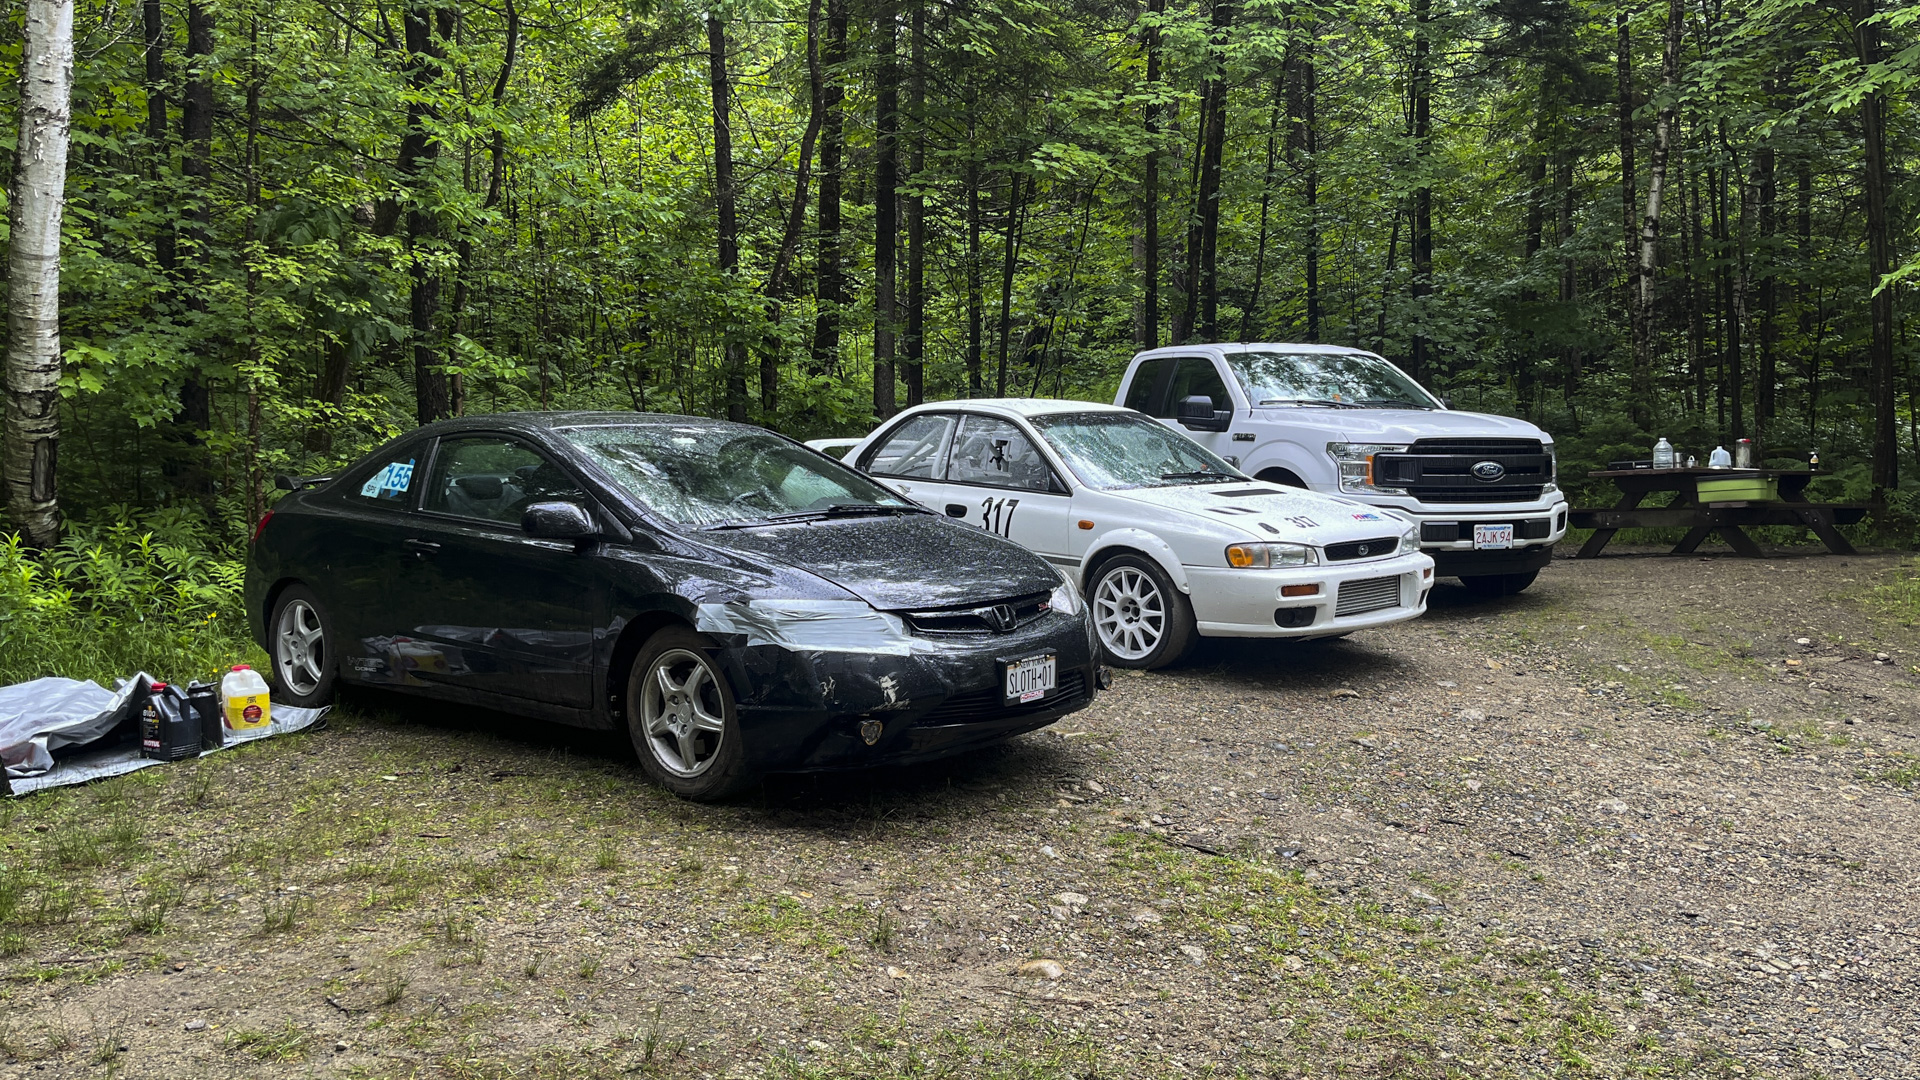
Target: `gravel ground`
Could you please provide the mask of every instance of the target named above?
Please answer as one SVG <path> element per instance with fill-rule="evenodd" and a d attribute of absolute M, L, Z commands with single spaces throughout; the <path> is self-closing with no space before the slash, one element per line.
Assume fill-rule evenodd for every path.
<path fill-rule="evenodd" d="M 1874 586 L 1910 569 L 1895 555 L 1677 558 L 1625 551 L 1595 562 L 1558 561 L 1522 596 L 1484 603 L 1442 584 L 1426 619 L 1325 644 L 1207 643 L 1180 669 L 1122 676 L 1093 708 L 997 751 L 897 774 L 781 779 L 728 808 L 682 805 L 645 786 L 619 748 L 599 738 L 380 698 L 349 701 L 331 730 L 0 806 L 0 1077 L 97 1076 L 1322 1076 L 1920 1076 L 1920 844 L 1914 792 L 1920 636 L 1871 600 Z"/>

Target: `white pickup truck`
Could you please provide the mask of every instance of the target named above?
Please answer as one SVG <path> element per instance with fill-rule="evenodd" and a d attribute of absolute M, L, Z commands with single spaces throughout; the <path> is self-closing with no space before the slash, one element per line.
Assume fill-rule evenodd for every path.
<path fill-rule="evenodd" d="M 1310 344 L 1238 343 L 1170 347 L 1139 353 L 1130 364 L 1114 401 L 1173 425 L 1256 479 L 1346 496 L 1411 515 L 1420 523 L 1420 548 L 1436 561 L 1436 574 L 1459 577 L 1470 590 L 1491 594 L 1515 594 L 1530 585 L 1567 529 L 1567 502 L 1557 485 L 1552 437 L 1536 426 L 1515 418 L 1453 410 L 1388 361 L 1372 353 L 1345 347 Z"/>

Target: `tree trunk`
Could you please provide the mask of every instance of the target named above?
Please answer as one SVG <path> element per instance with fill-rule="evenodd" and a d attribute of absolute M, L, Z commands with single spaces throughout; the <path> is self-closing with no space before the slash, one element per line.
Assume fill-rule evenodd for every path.
<path fill-rule="evenodd" d="M 885 420 L 896 411 L 895 374 L 897 314 L 896 305 L 896 255 L 899 239 L 897 135 L 898 131 L 898 69 L 896 61 L 897 29 L 892 3 L 882 0 L 875 15 L 876 85 L 875 110 L 875 194 L 873 407 L 876 417 Z"/>
<path fill-rule="evenodd" d="M 502 64 L 489 95 L 496 117 L 503 105 L 517 56 L 520 23 L 518 10 L 513 0 L 505 0 L 506 20 Z M 459 242 L 452 315 L 454 335 L 460 334 L 469 299 L 469 268 L 472 258 L 472 235 L 463 233 Z M 482 210 L 491 210 L 499 203 L 503 185 L 505 127 L 496 120 L 490 141 L 490 176 Z M 450 408 L 453 415 L 464 415 L 466 402 L 466 390 L 464 378 L 457 372 L 450 380 Z M 449 366 L 454 363 L 453 343 L 450 339 L 447 348 Z M 340 387 L 344 388 L 344 348 Z M 327 361 L 330 367 L 334 360 L 330 354 Z"/>
<path fill-rule="evenodd" d="M 731 86 L 726 67 L 727 38 L 724 18 L 717 8 L 706 13 L 714 159 L 717 265 L 730 293 L 733 287 L 739 259 L 735 179 L 731 145 Z M 724 333 L 724 369 L 727 418 L 740 424 L 748 420 L 744 349 L 738 331 L 729 326 Z"/>
<path fill-rule="evenodd" d="M 1196 195 L 1198 253 L 1189 250 L 1189 260 L 1197 262 L 1198 274 L 1189 274 L 1199 298 L 1199 335 L 1205 341 L 1219 340 L 1217 253 L 1220 216 L 1220 201 L 1228 87 L 1225 68 L 1226 43 L 1234 14 L 1232 0 L 1214 0 L 1212 14 L 1211 55 L 1203 115 L 1199 180 Z"/>
<path fill-rule="evenodd" d="M 1426 298 L 1432 294 L 1432 210 L 1433 194 L 1431 174 L 1431 87 L 1430 50 L 1431 0 L 1414 0 L 1415 25 L 1410 89 L 1412 108 L 1412 141 L 1418 187 L 1413 191 L 1411 296 L 1414 302 L 1414 330 L 1411 353 L 1411 373 L 1416 380 L 1427 383 L 1431 378 L 1430 345 L 1426 330 L 1427 316 Z"/>
<path fill-rule="evenodd" d="M 841 82 L 847 60 L 848 0 L 827 0 L 827 38 L 823 59 L 827 70 L 820 96 L 822 113 L 819 175 L 819 193 L 816 223 L 818 232 L 816 262 L 816 313 L 809 373 L 817 377 L 835 368 L 840 348 L 840 316 L 845 302 L 841 244 L 842 160 L 844 145 L 844 89 Z"/>
<path fill-rule="evenodd" d="M 1562 149 L 1558 155 L 1556 186 L 1560 194 L 1558 225 L 1558 244 L 1561 255 L 1561 275 L 1559 296 L 1561 311 L 1573 312 L 1577 295 L 1577 264 L 1574 254 L 1574 239 L 1576 190 L 1573 181 L 1574 151 Z M 1570 391 L 1578 385 L 1584 357 L 1577 345 L 1569 345 L 1562 356 L 1563 385 Z"/>
<path fill-rule="evenodd" d="M 1864 94 L 1860 102 L 1863 133 L 1863 194 L 1865 199 L 1869 284 L 1873 291 L 1870 301 L 1871 334 L 1870 339 L 1869 397 L 1873 406 L 1872 484 L 1876 501 L 1898 486 L 1898 435 L 1895 413 L 1893 334 L 1893 290 L 1882 285 L 1893 264 L 1888 215 L 1888 180 L 1886 162 L 1886 96 L 1881 88 Z M 1870 21 L 1875 14 L 1875 0 L 1854 0 L 1854 24 L 1859 61 L 1867 70 L 1880 61 L 1878 25 Z"/>
<path fill-rule="evenodd" d="M 399 171 L 413 190 L 406 213 L 405 234 L 410 259 L 409 318 L 418 423 L 426 424 L 451 415 L 448 378 L 440 362 L 435 329 L 440 306 L 441 277 L 429 264 L 439 233 L 437 214 L 426 208 L 433 168 L 442 146 L 428 128 L 438 114 L 428 99 L 438 82 L 439 64 L 445 53 L 441 41 L 451 27 L 451 10 L 436 8 L 434 0 L 416 0 L 406 8 L 403 17 L 409 87 L 412 92 L 400 152 Z"/>
<path fill-rule="evenodd" d="M 211 259 L 210 235 L 212 191 L 213 74 L 208 68 L 214 48 L 215 20 L 210 10 L 196 1 L 187 6 L 186 69 L 182 100 L 183 171 L 190 193 L 184 216 L 186 226 L 174 243 L 185 240 L 185 305 L 190 312 L 205 312 L 207 307 L 201 270 Z M 210 392 L 199 367 L 192 367 L 183 381 L 176 423 L 185 429 L 184 441 L 199 446 L 212 425 Z M 198 450 L 192 451 L 180 481 L 182 488 L 211 508 L 212 485 Z"/>
<path fill-rule="evenodd" d="M 1755 152 L 1755 184 L 1761 245 L 1757 268 L 1759 320 L 1757 328 L 1758 344 L 1758 368 L 1754 402 L 1754 430 L 1756 441 L 1764 449 L 1776 408 L 1775 392 L 1777 377 L 1777 270 L 1778 262 L 1775 152 L 1770 144 L 1763 144 Z M 1775 92 L 1769 79 L 1767 95 L 1770 101 Z"/>
<path fill-rule="evenodd" d="M 1291 121 L 1288 140 L 1288 159 L 1291 166 L 1302 174 L 1305 246 L 1304 259 L 1306 333 L 1304 341 L 1315 343 L 1321 341 L 1322 305 L 1319 284 L 1321 229 L 1318 209 L 1319 179 L 1317 155 L 1317 71 L 1315 66 L 1313 28 L 1309 26 L 1302 41 L 1293 47 L 1293 58 L 1288 70 L 1288 112 Z"/>
<path fill-rule="evenodd" d="M 1630 315 L 1633 354 L 1630 381 L 1630 415 L 1643 429 L 1652 422 L 1653 331 L 1655 318 L 1655 276 L 1658 266 L 1659 227 L 1676 101 L 1681 28 L 1684 17 L 1681 0 L 1670 0 L 1663 52 L 1661 105 L 1656 122 L 1649 171 L 1649 181 L 1645 211 L 1640 225 L 1636 291 Z"/>
<path fill-rule="evenodd" d="M 1000 300 L 998 358 L 996 384 L 996 397 L 1006 397 L 1011 324 L 1011 300 L 1013 281 L 1017 264 L 1023 173 L 1011 170 L 1011 176 L 1003 251 L 1003 264 Z"/>
<path fill-rule="evenodd" d="M 763 344 L 760 365 L 760 406 L 763 417 L 771 418 L 777 413 L 781 346 L 772 328 L 779 323 L 781 308 L 798 292 L 798 282 L 792 268 L 804 229 L 814 153 L 822 122 L 824 85 L 817 37 L 821 11 L 821 0 L 810 0 L 806 26 L 806 53 L 810 89 L 807 118 L 798 150 L 793 192 L 787 208 L 787 218 L 780 245 L 762 291 L 769 300 L 769 331 Z"/>
<path fill-rule="evenodd" d="M 913 185 L 906 202 L 907 254 L 905 369 L 908 406 L 919 405 L 924 399 L 925 250 L 926 246 L 925 200 L 920 185 L 925 167 L 926 132 L 924 53 L 925 27 L 925 5 L 923 0 L 915 0 L 911 20 L 909 93 L 913 140 L 909 164 L 909 178 Z"/>
<path fill-rule="evenodd" d="M 1270 119 L 1266 142 L 1266 157 L 1262 188 L 1253 280 L 1243 312 L 1237 337 L 1240 341 L 1254 340 L 1250 331 L 1262 290 L 1266 260 L 1272 192 L 1275 186 L 1275 168 L 1277 160 L 1279 124 L 1282 105 L 1285 98 L 1284 79 L 1275 79 L 1273 87 L 1273 99 L 1270 109 Z"/>
<path fill-rule="evenodd" d="M 1627 12 L 1623 9 L 1615 13 L 1617 86 L 1617 120 L 1620 161 L 1621 207 L 1624 247 L 1629 259 L 1634 255 L 1638 233 L 1636 187 L 1636 148 L 1632 115 L 1634 111 L 1631 44 Z"/>
<path fill-rule="evenodd" d="M 966 316 L 967 320 L 966 363 L 968 378 L 968 397 L 978 398 L 984 390 L 983 295 L 983 255 L 981 234 L 980 171 L 977 159 L 969 159 L 966 168 L 967 251 L 966 256 Z"/>
<path fill-rule="evenodd" d="M 153 165 L 149 175 L 157 182 L 168 173 L 168 139 L 165 54 L 168 38 L 165 16 L 160 0 L 142 0 L 143 26 L 145 34 L 145 69 L 148 119 L 147 134 L 150 141 Z M 157 228 L 155 242 L 156 262 L 164 277 L 170 279 L 176 264 L 174 236 L 170 221 Z"/>
<path fill-rule="evenodd" d="M 1149 101 L 1144 107 L 1144 128 L 1148 147 L 1143 160 L 1142 191 L 1139 202 L 1139 229 L 1135 242 L 1141 276 L 1141 301 L 1133 339 L 1138 349 L 1150 349 L 1158 346 L 1160 247 L 1159 209 L 1160 199 L 1160 135 L 1161 107 L 1157 101 Z M 1146 81 L 1148 93 L 1158 93 L 1162 64 L 1160 31 L 1156 23 L 1143 28 L 1143 44 L 1146 54 Z M 1165 12 L 1165 0 L 1149 0 L 1148 12 L 1156 18 Z"/>
<path fill-rule="evenodd" d="M 61 371 L 59 286 L 64 190 L 71 127 L 70 106 L 73 75 L 73 0 L 26 0 L 22 45 L 18 137 L 9 210 L 8 311 L 4 460 L 9 517 L 28 545 L 45 548 L 57 542 L 61 524 L 56 485 L 56 460 L 59 435 L 58 388 Z"/>

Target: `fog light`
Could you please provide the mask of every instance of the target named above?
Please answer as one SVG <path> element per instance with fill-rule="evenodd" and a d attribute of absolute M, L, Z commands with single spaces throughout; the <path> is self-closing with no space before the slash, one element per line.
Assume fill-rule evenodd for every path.
<path fill-rule="evenodd" d="M 1275 622 L 1277 626 L 1284 628 L 1299 628 L 1312 625 L 1316 617 L 1317 609 L 1313 607 L 1278 608 L 1275 613 Z"/>
<path fill-rule="evenodd" d="M 1317 583 L 1311 584 L 1283 585 L 1280 590 L 1280 597 L 1298 597 L 1319 595 L 1321 586 Z"/>
<path fill-rule="evenodd" d="M 1096 667 L 1095 676 L 1095 685 L 1101 690 L 1111 689 L 1113 682 L 1112 670 L 1103 664 Z"/>

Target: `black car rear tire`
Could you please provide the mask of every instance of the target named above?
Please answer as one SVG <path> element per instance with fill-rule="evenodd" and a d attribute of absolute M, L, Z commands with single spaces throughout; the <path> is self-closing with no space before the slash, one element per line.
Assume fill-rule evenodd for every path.
<path fill-rule="evenodd" d="M 702 801 L 721 800 L 746 788 L 755 778 L 747 766 L 734 697 L 714 657 L 713 642 L 685 627 L 669 627 L 656 632 L 641 649 L 629 673 L 625 700 L 628 735 L 643 769 L 659 784 L 681 797 Z"/>
<path fill-rule="evenodd" d="M 1101 564 L 1091 577 L 1087 595 L 1102 653 L 1107 663 L 1117 667 L 1152 670 L 1175 663 L 1189 651 L 1197 636 L 1191 603 L 1153 559 L 1129 553 L 1117 555 Z"/>
<path fill-rule="evenodd" d="M 327 705 L 333 698 L 338 668 L 332 623 L 323 605 L 308 587 L 297 584 L 288 586 L 278 595 L 267 626 L 272 683 L 271 700 L 296 707 L 315 708 Z"/>
<path fill-rule="evenodd" d="M 1521 573 L 1469 576 L 1462 576 L 1461 581 L 1468 591 L 1477 595 L 1492 597 L 1518 594 L 1535 582 L 1539 571 L 1528 571 Z"/>

